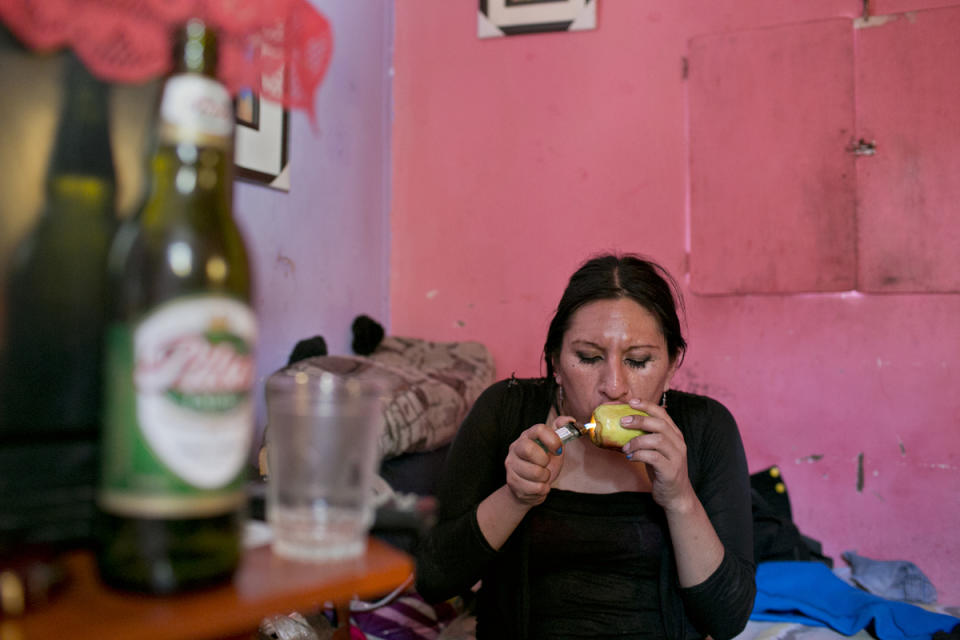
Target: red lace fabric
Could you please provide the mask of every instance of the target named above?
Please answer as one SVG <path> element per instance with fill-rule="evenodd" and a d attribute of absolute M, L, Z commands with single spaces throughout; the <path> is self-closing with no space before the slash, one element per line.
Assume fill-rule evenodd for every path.
<path fill-rule="evenodd" d="M 167 72 L 171 65 L 172 30 L 191 17 L 199 18 L 218 31 L 220 46 L 220 78 L 233 94 L 248 87 L 288 107 L 301 109 L 313 115 L 313 98 L 329 64 L 332 52 L 332 34 L 328 21 L 306 0 L 0 0 L 0 20 L 28 47 L 39 51 L 71 46 L 90 71 L 104 80 L 123 83 L 142 82 Z"/>

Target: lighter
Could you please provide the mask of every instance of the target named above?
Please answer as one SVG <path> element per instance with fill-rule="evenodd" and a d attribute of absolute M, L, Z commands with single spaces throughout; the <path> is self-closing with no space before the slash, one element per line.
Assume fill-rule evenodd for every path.
<path fill-rule="evenodd" d="M 595 423 L 588 423 L 582 426 L 574 422 L 570 422 L 556 429 L 555 432 L 559 437 L 562 444 L 588 434 L 596 426 Z M 537 444 L 541 446 L 547 453 L 551 453 L 540 440 L 536 439 Z"/>

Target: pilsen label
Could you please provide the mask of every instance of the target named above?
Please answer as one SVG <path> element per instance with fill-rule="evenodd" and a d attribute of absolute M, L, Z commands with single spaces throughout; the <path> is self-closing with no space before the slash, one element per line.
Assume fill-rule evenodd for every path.
<path fill-rule="evenodd" d="M 231 410 L 244 400 L 252 386 L 254 366 L 249 346 L 242 338 L 222 329 L 211 329 L 200 335 L 188 335 L 175 338 L 170 343 L 158 345 L 156 351 L 139 354 L 134 374 L 136 388 L 143 393 L 165 393 L 176 404 L 202 412 L 221 412 Z M 214 324 L 224 326 L 225 319 L 214 319 Z"/>
<path fill-rule="evenodd" d="M 148 316 L 134 331 L 134 381 L 137 423 L 154 456 L 183 481 L 200 488 L 215 488 L 231 483 L 242 469 L 252 438 L 254 363 L 251 346 L 257 340 L 254 314 L 244 303 L 225 297 L 197 297 L 182 299 L 166 304 Z"/>

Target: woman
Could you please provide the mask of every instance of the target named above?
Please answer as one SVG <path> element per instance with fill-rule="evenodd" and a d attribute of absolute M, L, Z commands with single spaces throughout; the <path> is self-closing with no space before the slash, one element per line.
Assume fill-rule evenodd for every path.
<path fill-rule="evenodd" d="M 482 394 L 456 434 L 440 484 L 438 520 L 417 551 L 417 589 L 426 600 L 437 601 L 465 592 L 477 583 L 477 633 L 479 638 L 731 638 L 746 625 L 755 594 L 749 478 L 742 444 L 734 419 L 722 405 L 709 398 L 667 389 L 686 349 L 675 302 L 675 282 L 660 266 L 634 255 L 603 255 L 587 261 L 572 275 L 549 328 L 544 350 L 547 375 L 542 379 L 514 379 L 497 382 Z M 621 425 L 638 433 L 620 450 L 602 449 L 583 437 L 563 444 L 554 430 L 573 421 L 584 425 L 598 404 L 627 403 L 649 415 L 622 418 Z"/>

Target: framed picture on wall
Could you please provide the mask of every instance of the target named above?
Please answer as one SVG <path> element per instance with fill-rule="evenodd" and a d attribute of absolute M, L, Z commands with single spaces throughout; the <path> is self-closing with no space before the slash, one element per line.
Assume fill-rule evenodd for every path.
<path fill-rule="evenodd" d="M 478 21 L 478 37 L 485 38 L 554 31 L 570 31 L 596 29 L 596 7 L 598 0 L 479 0 Z"/>
<path fill-rule="evenodd" d="M 279 103 L 268 99 L 251 90 L 239 92 L 236 98 L 236 125 L 234 146 L 235 174 L 237 179 L 256 183 L 286 191 L 290 189 L 288 150 L 289 124 L 289 111 Z M 263 83 L 284 81 L 283 69 L 279 69 L 274 78 L 263 78 Z"/>

